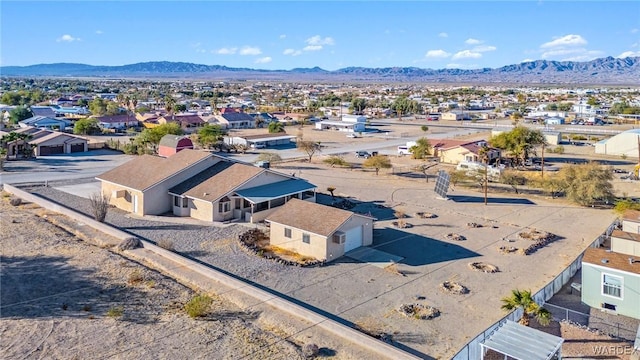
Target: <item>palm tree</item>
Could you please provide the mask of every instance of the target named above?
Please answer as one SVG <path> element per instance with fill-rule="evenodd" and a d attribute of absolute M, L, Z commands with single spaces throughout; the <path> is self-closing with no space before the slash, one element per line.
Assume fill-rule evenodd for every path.
<path fill-rule="evenodd" d="M 551 322 L 552 314 L 546 309 L 537 304 L 533 298 L 530 290 L 520 290 L 516 289 L 512 291 L 511 296 L 500 299 L 504 304 L 500 307 L 504 310 L 511 311 L 520 308 L 524 309 L 522 317 L 519 321 L 520 324 L 528 326 L 531 318 L 534 317 L 541 325 L 546 326 Z"/>
<path fill-rule="evenodd" d="M 176 102 L 175 98 L 169 95 L 166 95 L 164 99 L 165 109 L 172 117 L 173 119 L 173 114 L 175 110 Z"/>

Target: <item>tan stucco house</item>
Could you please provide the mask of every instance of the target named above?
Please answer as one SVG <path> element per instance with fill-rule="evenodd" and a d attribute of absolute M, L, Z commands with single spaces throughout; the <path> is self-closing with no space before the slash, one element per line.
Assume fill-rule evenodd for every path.
<path fill-rule="evenodd" d="M 368 246 L 372 244 L 373 238 L 373 218 L 348 211 L 315 203 L 292 199 L 274 212 L 265 219 L 270 225 L 270 245 L 275 246 L 293 251 L 302 255 L 308 256 L 321 260 L 332 261 L 342 256 L 347 252 L 362 246 Z"/>
<path fill-rule="evenodd" d="M 440 162 L 452 164 L 457 164 L 461 162 L 483 162 L 480 152 L 481 148 L 486 145 L 486 141 L 482 140 L 474 141 L 463 141 L 457 140 L 445 139 L 443 140 L 432 140 L 432 146 L 434 150 L 434 156 L 438 157 Z M 491 163 L 500 157 L 500 149 L 489 148 L 488 154 L 489 163 Z"/>
<path fill-rule="evenodd" d="M 102 183 L 102 193 L 111 196 L 111 203 L 117 207 L 141 216 L 171 213 L 177 216 L 190 217 L 205 221 L 238 221 L 257 222 L 261 221 L 278 207 L 293 199 L 315 201 L 315 185 L 303 180 L 271 170 L 232 160 L 203 151 L 186 149 L 166 158 L 148 155 L 141 156 L 97 177 Z"/>

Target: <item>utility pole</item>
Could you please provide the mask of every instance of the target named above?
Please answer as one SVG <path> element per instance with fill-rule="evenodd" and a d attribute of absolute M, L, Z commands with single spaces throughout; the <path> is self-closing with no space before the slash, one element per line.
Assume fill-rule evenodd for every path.
<path fill-rule="evenodd" d="M 541 157 L 541 177 L 543 180 L 544 176 L 544 155 L 545 145 L 543 142 L 542 146 Z"/>
<path fill-rule="evenodd" d="M 486 206 L 488 202 L 487 194 L 488 186 L 488 168 L 487 159 L 485 156 L 485 163 L 484 190 L 484 205 Z"/>

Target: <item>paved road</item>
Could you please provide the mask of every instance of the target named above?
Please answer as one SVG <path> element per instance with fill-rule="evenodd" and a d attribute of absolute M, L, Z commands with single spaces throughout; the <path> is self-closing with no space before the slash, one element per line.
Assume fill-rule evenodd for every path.
<path fill-rule="evenodd" d="M 94 177 L 126 162 L 133 157 L 128 155 L 123 155 L 119 152 L 107 150 L 94 150 L 84 153 L 80 153 L 55 156 L 40 157 L 34 160 L 9 161 L 4 164 L 5 171 L 0 173 L 0 184 L 11 183 L 27 183 L 51 181 L 76 179 Z"/>

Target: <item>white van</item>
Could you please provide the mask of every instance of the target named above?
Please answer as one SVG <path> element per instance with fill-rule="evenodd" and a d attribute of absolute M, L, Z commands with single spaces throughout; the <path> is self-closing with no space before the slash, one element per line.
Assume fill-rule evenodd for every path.
<path fill-rule="evenodd" d="M 398 146 L 397 148 L 398 156 L 410 155 L 411 153 L 410 148 L 407 146 Z"/>

